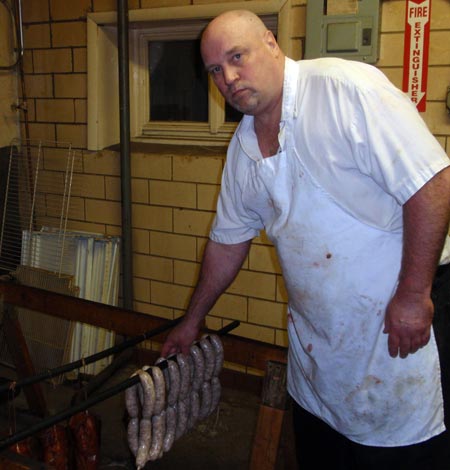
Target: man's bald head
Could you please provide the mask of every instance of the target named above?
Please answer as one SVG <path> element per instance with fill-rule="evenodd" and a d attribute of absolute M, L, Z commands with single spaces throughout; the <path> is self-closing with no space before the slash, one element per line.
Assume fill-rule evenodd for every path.
<path fill-rule="evenodd" d="M 278 106 L 282 90 L 284 70 L 284 55 L 280 49 L 274 36 L 255 13 L 244 10 L 233 10 L 221 14 L 210 22 L 202 35 L 201 52 L 205 66 L 222 94 L 231 106 L 246 114 L 265 114 L 274 102 Z"/>
<path fill-rule="evenodd" d="M 262 37 L 267 30 L 267 28 L 261 19 L 253 12 L 245 10 L 232 10 L 221 14 L 212 20 L 205 29 L 202 35 L 202 43 L 207 42 L 209 37 L 213 34 L 219 34 L 224 32 L 231 28 L 245 32 L 248 34 L 254 34 L 257 36 Z"/>

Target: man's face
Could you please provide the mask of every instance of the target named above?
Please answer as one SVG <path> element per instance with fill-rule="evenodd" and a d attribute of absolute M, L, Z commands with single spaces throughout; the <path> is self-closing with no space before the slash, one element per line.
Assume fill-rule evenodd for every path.
<path fill-rule="evenodd" d="M 257 115 L 266 111 L 272 100 L 277 93 L 273 78 L 278 69 L 275 64 L 279 49 L 273 36 L 270 32 L 250 34 L 242 28 L 240 22 L 223 25 L 219 24 L 205 32 L 202 42 L 201 52 L 206 68 L 211 75 L 216 85 L 229 104 L 244 114 Z"/>

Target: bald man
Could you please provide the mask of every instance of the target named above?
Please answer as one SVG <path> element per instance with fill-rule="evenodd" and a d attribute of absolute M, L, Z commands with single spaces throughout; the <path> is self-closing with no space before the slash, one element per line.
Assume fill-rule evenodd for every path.
<path fill-rule="evenodd" d="M 201 52 L 206 68 L 228 103 L 245 114 L 229 145 L 215 221 L 205 250 L 199 279 L 182 322 L 172 331 L 162 348 L 162 355 L 188 351 L 210 309 L 235 278 L 249 252 L 251 241 L 263 229 L 276 248 L 288 296 L 288 390 L 293 402 L 300 468 L 326 467 L 336 469 L 439 469 L 446 464 L 447 434 L 445 430 L 439 356 L 432 328 L 433 308 L 430 292 L 448 229 L 450 214 L 450 161 L 407 97 L 393 86 L 379 70 L 366 64 L 331 58 L 296 62 L 284 56 L 274 37 L 257 16 L 247 11 L 229 11 L 212 20 L 202 35 Z"/>

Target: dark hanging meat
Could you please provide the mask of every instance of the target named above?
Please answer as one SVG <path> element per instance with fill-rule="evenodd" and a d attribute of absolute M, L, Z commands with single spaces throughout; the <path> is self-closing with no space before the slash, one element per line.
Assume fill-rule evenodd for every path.
<path fill-rule="evenodd" d="M 51 468 L 55 470 L 70 470 L 69 461 L 70 463 L 69 453 L 69 449 L 67 432 L 65 426 L 57 424 L 42 432 L 40 437 L 41 439 L 43 450 L 43 461 Z"/>
<path fill-rule="evenodd" d="M 71 417 L 69 423 L 69 427 L 73 436 L 75 459 L 75 470 L 98 470 L 100 461 L 100 420 L 95 416 L 87 411 L 83 411 Z"/>
<path fill-rule="evenodd" d="M 16 443 L 9 448 L 9 450 L 17 454 L 25 456 L 34 460 L 41 460 L 41 451 L 39 443 L 35 437 L 31 436 L 21 441 Z"/>

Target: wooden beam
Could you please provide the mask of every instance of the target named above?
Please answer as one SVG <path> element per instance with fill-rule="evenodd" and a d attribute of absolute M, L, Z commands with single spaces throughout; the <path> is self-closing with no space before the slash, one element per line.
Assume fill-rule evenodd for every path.
<path fill-rule="evenodd" d="M 120 335 L 129 336 L 136 336 L 150 330 L 166 324 L 167 320 L 158 317 L 99 303 L 55 293 L 32 287 L 20 285 L 10 281 L 0 280 L 0 300 L 21 307 L 74 321 L 84 323 L 114 331 Z M 223 338 L 223 342 L 227 361 L 247 367 L 265 371 L 267 361 L 273 361 L 286 362 L 286 348 L 281 347 L 228 334 Z M 168 332 L 153 337 L 155 342 L 163 342 Z"/>
<path fill-rule="evenodd" d="M 269 361 L 267 364 L 267 368 L 263 386 L 262 401 L 259 410 L 256 430 L 253 442 L 250 465 L 250 470 L 274 470 L 276 466 L 278 452 L 285 414 L 287 401 L 286 380 L 286 364 Z"/>
<path fill-rule="evenodd" d="M 251 458 L 249 470 L 274 470 L 276 465 L 279 445 L 285 412 L 281 410 L 262 405 L 260 405 L 258 416 L 256 433 L 254 437 L 252 449 Z"/>
<path fill-rule="evenodd" d="M 7 347 L 17 371 L 18 380 L 30 376 L 34 376 L 36 373 L 19 321 L 14 307 L 9 304 L 0 302 L 0 306 L 3 310 L 3 327 L 5 340 Z M 43 417 L 47 415 L 48 411 L 43 392 L 39 383 L 36 383 L 23 388 L 29 409 L 38 416 Z"/>

